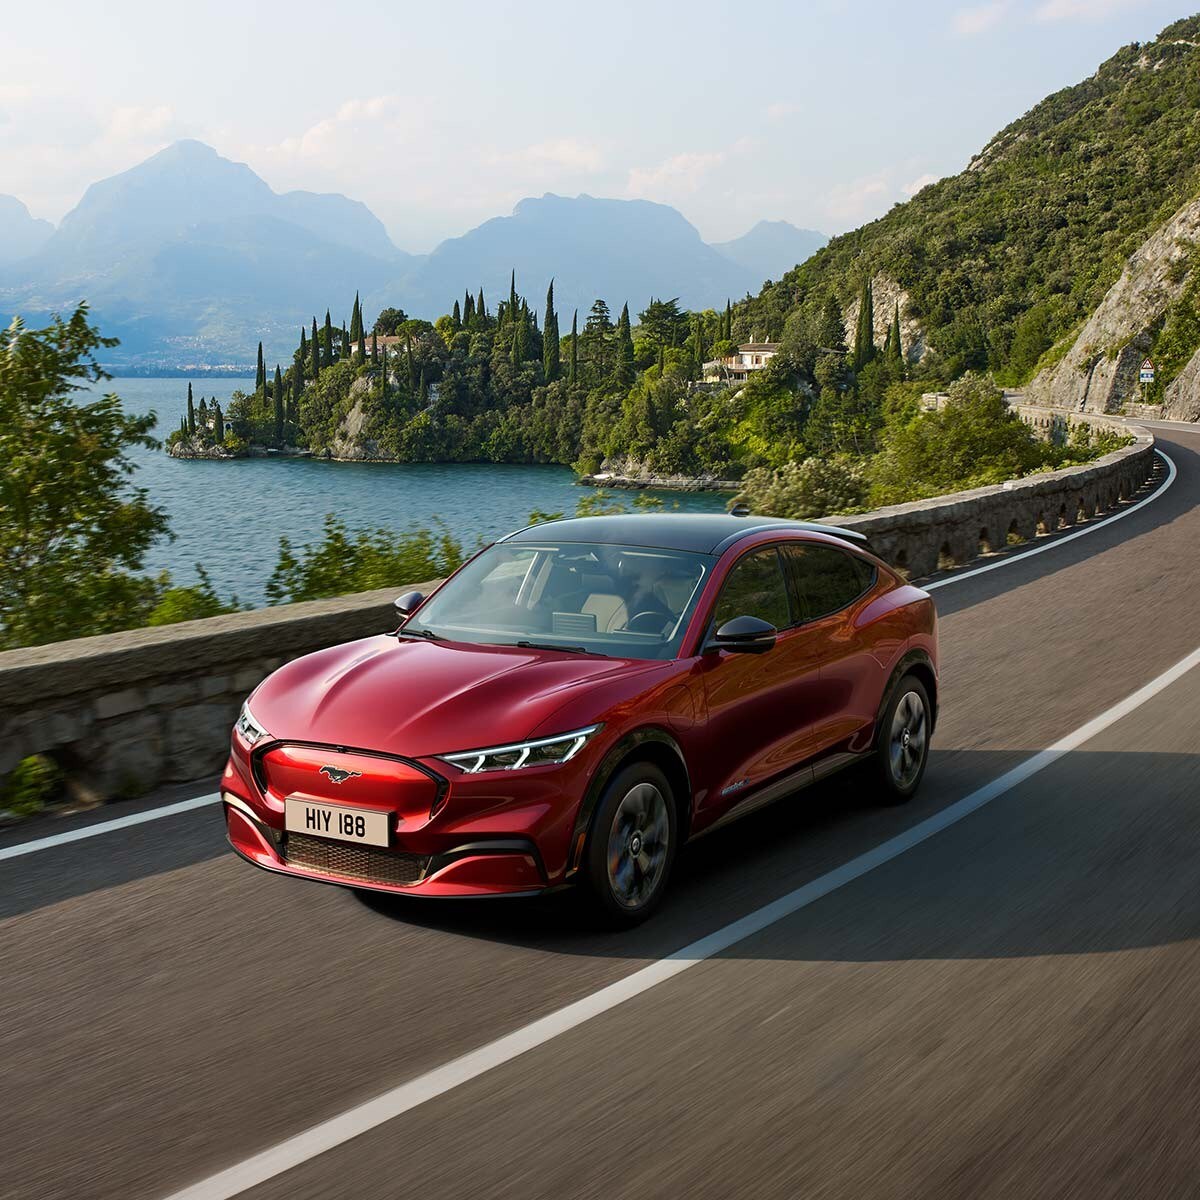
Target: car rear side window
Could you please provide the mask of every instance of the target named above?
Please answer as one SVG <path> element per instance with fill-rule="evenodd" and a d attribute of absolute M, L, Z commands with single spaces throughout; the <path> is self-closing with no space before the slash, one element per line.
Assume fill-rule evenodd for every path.
<path fill-rule="evenodd" d="M 795 604 L 805 620 L 811 620 L 832 614 L 846 607 L 868 590 L 875 581 L 876 568 L 864 559 L 829 547 L 813 545 L 792 545 L 783 548 Z"/>
<path fill-rule="evenodd" d="M 738 616 L 750 615 L 768 622 L 777 629 L 787 629 L 792 623 L 787 588 L 779 555 L 775 547 L 746 554 L 733 565 L 725 581 L 714 610 L 713 628 L 718 629 L 726 622 Z"/>

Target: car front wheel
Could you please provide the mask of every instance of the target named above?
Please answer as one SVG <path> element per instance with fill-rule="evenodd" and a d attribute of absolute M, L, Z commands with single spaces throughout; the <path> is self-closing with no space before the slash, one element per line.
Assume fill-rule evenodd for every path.
<path fill-rule="evenodd" d="M 591 899 L 609 924 L 633 925 L 647 918 L 661 902 L 674 859 L 677 837 L 674 799 L 670 785 L 664 774 L 651 763 L 633 763 L 616 773 L 606 786 L 594 819 L 586 853 L 585 876 Z"/>
<path fill-rule="evenodd" d="M 879 719 L 876 734 L 876 769 L 885 802 L 902 803 L 910 798 L 919 786 L 927 764 L 931 723 L 931 706 L 925 686 L 915 675 L 905 675 L 893 689 Z"/>

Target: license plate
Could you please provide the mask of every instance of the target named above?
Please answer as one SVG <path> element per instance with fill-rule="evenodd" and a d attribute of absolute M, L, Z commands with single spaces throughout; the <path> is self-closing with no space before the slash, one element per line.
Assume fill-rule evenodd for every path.
<path fill-rule="evenodd" d="M 285 827 L 288 832 L 301 833 L 349 842 L 387 847 L 389 843 L 391 814 L 379 810 L 345 807 L 291 797 L 285 800 Z"/>

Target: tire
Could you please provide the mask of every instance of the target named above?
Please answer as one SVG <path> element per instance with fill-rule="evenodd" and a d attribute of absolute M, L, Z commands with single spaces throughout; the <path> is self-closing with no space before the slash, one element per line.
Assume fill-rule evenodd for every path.
<path fill-rule="evenodd" d="M 647 919 L 661 903 L 674 861 L 678 838 L 678 823 L 673 792 L 665 775 L 650 762 L 634 762 L 618 771 L 606 785 L 594 817 L 584 857 L 583 874 L 586 892 L 594 912 L 609 926 L 629 927 Z"/>
<path fill-rule="evenodd" d="M 928 760 L 929 740 L 932 723 L 932 710 L 926 687 L 916 675 L 906 673 L 892 688 L 878 719 L 875 740 L 875 772 L 882 802 L 886 804 L 900 804 L 909 800 L 919 788 Z"/>

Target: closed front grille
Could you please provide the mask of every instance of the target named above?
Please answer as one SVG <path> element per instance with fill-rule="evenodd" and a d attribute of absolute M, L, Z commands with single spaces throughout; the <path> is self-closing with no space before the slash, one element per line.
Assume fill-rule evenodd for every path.
<path fill-rule="evenodd" d="M 321 872 L 377 884 L 396 885 L 411 885 L 421 880 L 428 866 L 429 857 L 375 847 L 344 843 L 293 832 L 287 835 L 283 850 L 286 862 L 301 869 Z"/>

